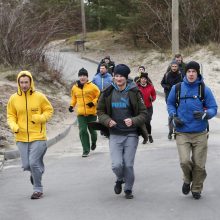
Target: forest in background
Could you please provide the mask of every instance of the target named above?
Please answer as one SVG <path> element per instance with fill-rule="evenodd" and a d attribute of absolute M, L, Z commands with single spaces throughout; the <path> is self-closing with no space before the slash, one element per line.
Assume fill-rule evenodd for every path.
<path fill-rule="evenodd" d="M 82 32 L 81 17 L 81 0 L 0 0 L 0 64 L 11 66 L 23 66 L 27 64 L 31 65 L 40 60 L 44 54 L 49 41 L 56 39 L 66 38 Z M 127 41 L 132 42 L 134 47 L 141 48 L 152 46 L 158 49 L 170 48 L 171 42 L 171 22 L 172 0 L 89 0 L 85 1 L 86 23 L 87 31 L 90 32 L 100 30 L 110 30 L 122 33 L 125 42 Z M 180 42 L 180 47 L 184 47 L 196 44 L 204 45 L 211 42 L 220 43 L 220 20 L 219 16 L 220 6 L 220 0 L 179 0 Z"/>

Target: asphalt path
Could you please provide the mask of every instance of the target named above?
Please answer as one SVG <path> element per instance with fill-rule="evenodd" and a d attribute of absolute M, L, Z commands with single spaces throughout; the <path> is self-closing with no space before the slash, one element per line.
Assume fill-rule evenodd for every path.
<path fill-rule="evenodd" d="M 101 136 L 98 137 L 97 149 L 87 158 L 82 158 L 82 149 L 78 134 L 78 127 L 74 125 L 68 135 L 55 145 L 48 149 L 45 159 L 46 171 L 43 178 L 44 190 L 44 197 L 38 201 L 29 200 L 32 193 L 32 187 L 29 181 L 29 173 L 21 170 L 20 159 L 7 161 L 3 170 L 0 174 L 0 219 L 5 220 L 10 220 L 14 219 L 21 220 L 25 219 L 30 220 L 103 220 L 141 219 L 158 220 L 219 220 L 220 212 L 220 191 L 219 187 L 220 165 L 220 151 L 219 147 L 220 137 L 220 132 L 219 119 L 214 119 L 210 121 L 210 128 L 208 158 L 206 167 L 208 175 L 204 185 L 204 189 L 201 200 L 194 200 L 191 195 L 185 196 L 181 194 L 182 179 L 182 175 L 179 163 L 176 146 L 174 140 L 170 141 L 167 138 L 167 116 L 166 107 L 163 99 L 158 97 L 154 105 L 154 113 L 152 122 L 154 143 L 143 145 L 140 137 L 135 163 L 135 170 L 136 178 L 134 188 L 134 199 L 128 200 L 124 198 L 124 193 L 119 195 L 115 195 L 113 190 L 115 178 L 111 170 L 111 164 L 109 156 L 108 139 Z"/>

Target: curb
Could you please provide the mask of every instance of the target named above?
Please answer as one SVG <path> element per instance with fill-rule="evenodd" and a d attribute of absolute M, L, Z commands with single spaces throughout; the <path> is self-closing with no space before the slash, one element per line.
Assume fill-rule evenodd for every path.
<path fill-rule="evenodd" d="M 96 64 L 99 64 L 99 62 L 86 57 L 82 56 L 81 59 L 83 59 Z"/>
<path fill-rule="evenodd" d="M 47 140 L 47 142 L 48 148 L 55 144 L 65 137 L 69 132 L 72 126 L 73 125 L 77 122 L 75 121 L 70 125 L 61 133 L 60 133 L 54 137 L 50 139 Z M 15 159 L 20 157 L 19 151 L 17 150 L 9 150 L 4 152 L 4 156 L 5 160 Z"/>

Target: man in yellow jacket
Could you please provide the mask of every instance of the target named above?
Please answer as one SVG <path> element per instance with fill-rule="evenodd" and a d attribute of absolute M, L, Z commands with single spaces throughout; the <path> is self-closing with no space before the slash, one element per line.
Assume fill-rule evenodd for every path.
<path fill-rule="evenodd" d="M 46 96 L 39 92 L 35 90 L 33 79 L 31 73 L 27 71 L 21 71 L 18 75 L 17 79 L 18 87 L 17 92 L 11 96 L 8 102 L 7 107 L 7 121 L 9 126 L 14 133 L 15 134 L 16 144 L 18 147 L 21 156 L 22 164 L 24 171 L 30 171 L 31 175 L 30 179 L 33 186 L 34 191 L 30 199 L 40 199 L 43 195 L 43 187 L 41 183 L 42 175 L 44 171 L 44 167 L 43 158 L 47 150 L 46 123 L 51 117 L 53 113 L 53 108 Z"/>
<path fill-rule="evenodd" d="M 88 72 L 86 69 L 82 68 L 81 70 L 80 68 L 78 75 L 79 79 L 76 83 L 72 88 L 71 93 L 71 100 L 69 110 L 72 113 L 74 108 L 77 104 L 77 117 L 79 125 L 79 134 L 83 149 L 83 152 L 82 157 L 86 157 L 89 155 L 90 149 L 90 140 L 88 130 L 89 130 L 91 137 L 91 150 L 95 150 L 96 146 L 97 136 L 97 132 L 90 127 L 88 127 L 88 123 L 97 120 L 96 107 L 100 92 L 98 87 L 90 81 L 88 81 Z"/>

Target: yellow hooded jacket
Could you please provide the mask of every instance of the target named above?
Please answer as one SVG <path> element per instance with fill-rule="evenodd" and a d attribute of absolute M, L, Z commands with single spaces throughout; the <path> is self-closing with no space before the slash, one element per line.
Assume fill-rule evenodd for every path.
<path fill-rule="evenodd" d="M 39 92 L 35 90 L 33 79 L 31 73 L 27 71 L 21 71 L 18 75 L 17 80 L 18 88 L 17 93 L 13 94 L 10 98 L 7 105 L 7 121 L 10 128 L 15 133 L 15 137 L 16 141 L 26 142 L 30 142 L 38 140 L 47 140 L 46 133 L 46 123 L 51 117 L 53 113 L 53 108 L 46 96 Z M 21 89 L 18 82 L 21 76 L 29 76 L 31 79 L 31 85 L 29 90 L 25 94 Z"/>
<path fill-rule="evenodd" d="M 81 115 L 85 116 L 92 115 L 96 115 L 97 110 L 96 109 L 97 103 L 100 93 L 100 91 L 98 87 L 90 81 L 88 81 L 88 82 L 84 84 L 83 89 L 79 88 L 77 83 L 72 87 L 71 94 L 72 99 L 71 100 L 70 106 L 75 107 L 77 103 L 77 115 Z M 91 102 L 95 105 L 93 107 L 89 107 L 87 104 L 90 102 Z"/>

